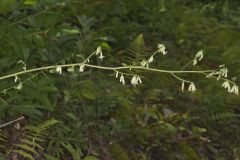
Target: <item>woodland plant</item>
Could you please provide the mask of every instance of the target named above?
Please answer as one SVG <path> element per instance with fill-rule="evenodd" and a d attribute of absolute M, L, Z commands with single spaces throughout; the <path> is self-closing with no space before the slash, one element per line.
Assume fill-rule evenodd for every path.
<path fill-rule="evenodd" d="M 115 78 L 119 80 L 123 85 L 128 85 L 128 78 L 130 83 L 134 87 L 143 83 L 140 73 L 135 73 L 136 70 L 142 71 L 162 73 L 169 74 L 181 82 L 181 89 L 183 93 L 185 89 L 190 92 L 196 92 L 197 90 L 194 82 L 182 78 L 178 75 L 185 74 L 200 74 L 207 78 L 212 78 L 218 81 L 223 81 L 222 87 L 227 89 L 228 92 L 238 95 L 239 93 L 238 87 L 236 83 L 228 79 L 228 69 L 223 65 L 219 66 L 219 68 L 211 70 L 184 70 L 187 66 L 191 64 L 194 66 L 203 59 L 203 50 L 199 51 L 191 61 L 184 66 L 181 70 L 177 71 L 167 70 L 152 68 L 150 66 L 155 60 L 156 56 L 160 55 L 166 56 L 167 52 L 165 47 L 163 44 L 159 44 L 157 49 L 150 57 L 132 65 L 125 65 L 117 67 L 106 67 L 106 66 L 90 64 L 90 63 L 95 55 L 101 62 L 105 58 L 101 46 L 100 46 L 82 62 L 78 63 L 56 65 L 48 66 L 32 69 L 28 69 L 26 64 L 22 61 L 18 61 L 23 65 L 23 71 L 18 72 L 7 75 L 0 77 L 0 80 L 13 79 L 17 85 L 7 88 L 0 92 L 5 95 L 7 92 L 11 92 L 10 89 L 22 90 L 26 82 L 32 78 L 32 77 L 22 80 L 20 76 L 33 72 L 39 72 L 33 76 L 35 76 L 42 72 L 56 73 L 62 75 L 66 71 L 71 73 L 74 72 L 78 72 L 83 73 L 89 68 L 111 71 L 114 72 Z M 7 151 L 6 155 L 10 155 L 12 153 L 16 153 L 28 159 L 34 160 L 34 157 L 40 156 L 39 152 L 43 152 L 44 148 L 40 145 L 45 141 L 44 138 L 47 129 L 59 122 L 53 119 L 46 122 L 37 127 L 31 126 L 27 126 L 25 138 L 19 140 L 21 141 L 17 144 L 8 151 Z M 73 146 L 69 143 L 62 143 L 62 146 L 68 150 L 71 154 L 74 160 L 79 160 L 82 155 L 80 150 L 75 150 Z M 12 121 L 5 124 L 0 125 L 0 129 L 18 121 L 23 119 L 25 117 L 21 117 L 17 119 Z M 4 132 L 0 131 L 0 141 L 5 142 L 7 138 Z M 55 160 L 50 154 L 45 154 L 45 157 Z M 94 157 L 89 157 L 89 159 L 94 159 Z M 88 157 L 84 158 L 88 160 Z M 198 133 L 199 131 L 203 129 L 199 129 Z"/>
<path fill-rule="evenodd" d="M 160 0 L 71 0 L 67 1 L 61 0 L 0 0 L 0 7 L 0 73 L 0 160 L 16 159 L 53 160 L 95 160 L 100 159 L 113 160 L 153 160 L 164 159 L 168 160 L 239 159 L 240 152 L 239 139 L 239 96 L 238 78 L 239 72 L 239 2 L 228 0 L 224 1 Z M 222 92 L 221 87 L 226 90 L 229 94 Z M 159 38 L 163 42 L 157 45 Z M 232 68 L 230 74 L 228 68 Z"/>
<path fill-rule="evenodd" d="M 203 52 L 201 49 L 195 56 L 195 57 L 180 70 L 176 71 L 159 69 L 149 67 L 154 60 L 155 56 L 159 54 L 166 55 L 167 53 L 165 46 L 162 44 L 158 44 L 158 49 L 147 59 L 142 60 L 142 61 L 133 65 L 128 65 L 124 64 L 124 66 L 114 67 L 109 67 L 91 64 L 90 65 L 90 61 L 93 56 L 97 56 L 102 62 L 105 57 L 100 46 L 82 62 L 78 63 L 57 65 L 48 66 L 37 68 L 31 69 L 27 69 L 27 65 L 21 60 L 17 63 L 23 63 L 23 71 L 18 72 L 7 75 L 0 77 L 0 80 L 6 80 L 4 79 L 14 78 L 14 82 L 19 84 L 12 87 L 2 90 L 0 93 L 5 94 L 8 90 L 13 89 L 21 90 L 26 80 L 21 81 L 20 77 L 21 75 L 33 72 L 48 71 L 51 73 L 55 72 L 61 75 L 65 67 L 68 72 L 75 72 L 75 68 L 79 67 L 78 68 L 79 72 L 84 72 L 88 68 L 93 68 L 103 70 L 114 71 L 116 78 L 119 78 L 120 73 L 120 82 L 124 85 L 126 84 L 125 77 L 130 77 L 130 84 L 134 86 L 134 87 L 142 83 L 141 76 L 134 73 L 135 70 L 143 70 L 151 72 L 165 73 L 171 75 L 178 80 L 181 81 L 181 88 L 183 92 L 187 83 L 189 92 L 194 92 L 197 90 L 195 85 L 193 81 L 185 80 L 178 76 L 180 74 L 201 74 L 207 78 L 213 78 L 219 81 L 223 81 L 222 86 L 224 88 L 226 88 L 229 93 L 233 93 L 237 95 L 239 94 L 239 89 L 237 84 L 231 80 L 227 79 L 228 77 L 228 68 L 224 65 L 220 65 L 219 68 L 210 70 L 184 70 L 188 65 L 192 64 L 194 66 L 203 59 Z"/>

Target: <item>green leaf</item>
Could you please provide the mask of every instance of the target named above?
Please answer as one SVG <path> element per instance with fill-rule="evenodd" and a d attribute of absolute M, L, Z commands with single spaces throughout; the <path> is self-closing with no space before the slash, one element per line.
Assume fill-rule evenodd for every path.
<path fill-rule="evenodd" d="M 88 156 L 83 159 L 84 160 L 100 160 L 96 157 L 92 156 Z"/>
<path fill-rule="evenodd" d="M 27 151 L 32 153 L 36 155 L 40 155 L 35 151 L 37 150 L 34 150 L 33 146 L 31 146 L 24 144 L 17 144 L 16 146 Z"/>
<path fill-rule="evenodd" d="M 133 43 L 136 48 L 144 48 L 145 46 L 145 44 L 143 34 L 140 34 L 135 38 Z"/>
<path fill-rule="evenodd" d="M 96 99 L 97 95 L 98 95 L 98 91 L 96 85 L 92 82 L 94 81 L 87 80 L 86 81 L 82 81 L 80 85 L 80 91 L 82 95 L 86 98 L 93 100 Z"/>
<path fill-rule="evenodd" d="M 13 152 L 17 153 L 22 156 L 31 160 L 35 160 L 32 155 L 22 150 L 13 150 Z"/>
<path fill-rule="evenodd" d="M 64 143 L 66 144 L 62 144 L 64 148 L 68 150 L 68 151 L 71 155 L 74 160 L 81 160 L 81 154 L 82 154 L 80 149 L 78 148 L 75 149 L 70 143 Z"/>
<path fill-rule="evenodd" d="M 24 5 L 33 5 L 37 3 L 37 0 L 25 0 L 24 3 Z"/>
<path fill-rule="evenodd" d="M 14 0 L 0 0 L 0 14 L 1 12 L 5 13 L 3 12 L 8 12 L 12 10 L 16 5 L 16 2 L 18 1 Z"/>
<path fill-rule="evenodd" d="M 52 156 L 48 154 L 43 155 L 48 159 L 46 160 L 59 160 L 59 159 Z"/>

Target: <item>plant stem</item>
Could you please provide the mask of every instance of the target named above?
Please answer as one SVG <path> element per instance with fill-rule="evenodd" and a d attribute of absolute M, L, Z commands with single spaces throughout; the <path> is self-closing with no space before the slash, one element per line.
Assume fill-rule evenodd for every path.
<path fill-rule="evenodd" d="M 11 74 L 4 76 L 0 77 L 0 80 L 2 80 L 10 78 L 24 74 L 39 71 L 53 69 L 53 68 L 60 67 L 64 68 L 65 67 L 73 67 L 77 66 L 82 65 L 92 68 L 107 70 L 127 70 L 125 69 L 145 70 L 154 72 L 169 73 L 171 74 L 176 73 L 201 73 L 199 74 L 206 73 L 210 73 L 216 70 L 210 70 L 192 71 L 181 71 L 167 70 L 163 70 L 154 68 L 150 68 L 139 66 L 129 66 L 113 67 L 109 67 L 94 65 L 82 63 L 74 63 L 72 64 L 68 64 L 58 65 L 48 66 L 32 69 L 22 71 Z"/>

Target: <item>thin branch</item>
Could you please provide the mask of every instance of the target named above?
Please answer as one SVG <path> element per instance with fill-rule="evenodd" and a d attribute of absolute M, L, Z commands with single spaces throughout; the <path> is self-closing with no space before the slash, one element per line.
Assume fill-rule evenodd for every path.
<path fill-rule="evenodd" d="M 2 80 L 18 76 L 24 74 L 39 71 L 47 70 L 59 67 L 65 68 L 63 67 L 73 67 L 77 66 L 82 65 L 92 68 L 107 70 L 123 70 L 130 69 L 141 70 L 145 70 L 155 72 L 168 73 L 172 74 L 173 73 L 196 73 L 200 74 L 205 73 L 210 73 L 217 70 L 208 70 L 192 71 L 188 70 L 184 71 L 166 70 L 163 70 L 154 68 L 150 68 L 139 66 L 129 66 L 113 67 L 109 67 L 94 65 L 82 63 L 75 63 L 71 64 L 66 64 L 60 65 L 48 66 L 32 69 L 22 71 L 11 74 L 4 76 L 0 77 L 0 80 Z"/>
<path fill-rule="evenodd" d="M 9 107 L 11 107 L 1 96 L 0 99 L 3 103 Z"/>
<path fill-rule="evenodd" d="M 22 116 L 18 118 L 9 122 L 5 123 L 0 125 L 0 128 L 2 128 L 12 124 L 19 121 L 24 119 L 24 116 Z"/>

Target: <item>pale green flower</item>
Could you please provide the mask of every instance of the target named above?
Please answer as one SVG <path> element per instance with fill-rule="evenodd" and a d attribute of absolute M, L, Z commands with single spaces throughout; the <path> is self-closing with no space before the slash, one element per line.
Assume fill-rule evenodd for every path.
<path fill-rule="evenodd" d="M 61 66 L 57 66 L 56 71 L 57 73 L 62 74 L 62 67 Z"/>
<path fill-rule="evenodd" d="M 79 67 L 79 72 L 84 72 L 84 69 L 85 65 L 83 64 L 81 64 L 79 65 L 80 69 Z"/>
<path fill-rule="evenodd" d="M 167 54 L 165 46 L 162 44 L 158 44 L 158 52 L 164 54 L 162 55 L 166 55 Z"/>
<path fill-rule="evenodd" d="M 199 62 L 200 61 L 203 59 L 203 50 L 200 50 L 200 52 L 199 50 L 195 56 L 196 60 L 197 58 Z"/>
<path fill-rule="evenodd" d="M 225 81 L 222 85 L 222 87 L 227 89 L 229 93 L 231 91 L 231 87 L 229 82 L 227 81 Z"/>
<path fill-rule="evenodd" d="M 18 76 L 15 76 L 14 82 L 16 83 L 19 79 Z"/>
<path fill-rule="evenodd" d="M 120 81 L 123 85 L 125 85 L 125 81 L 124 76 L 125 75 L 121 74 Z"/>
<path fill-rule="evenodd" d="M 119 72 L 118 71 L 114 71 L 116 72 L 116 78 L 118 78 Z"/>
<path fill-rule="evenodd" d="M 230 91 L 230 93 L 233 93 L 237 95 L 239 94 L 239 90 L 237 85 L 235 83 L 234 85 Z"/>
<path fill-rule="evenodd" d="M 152 63 L 154 58 L 155 57 L 151 56 L 148 61 L 150 63 Z"/>
<path fill-rule="evenodd" d="M 189 86 L 188 91 L 193 92 L 197 91 L 196 90 L 195 84 L 192 82 Z"/>
<path fill-rule="evenodd" d="M 182 88 L 181 86 L 182 92 L 184 92 L 185 87 L 185 83 L 186 82 L 182 81 Z"/>
<path fill-rule="evenodd" d="M 15 88 L 15 89 L 20 90 L 22 90 L 23 84 L 22 86 L 22 82 L 18 84 Z"/>
<path fill-rule="evenodd" d="M 74 72 L 74 70 L 75 70 L 73 66 L 69 68 L 66 70 L 69 72 Z"/>

